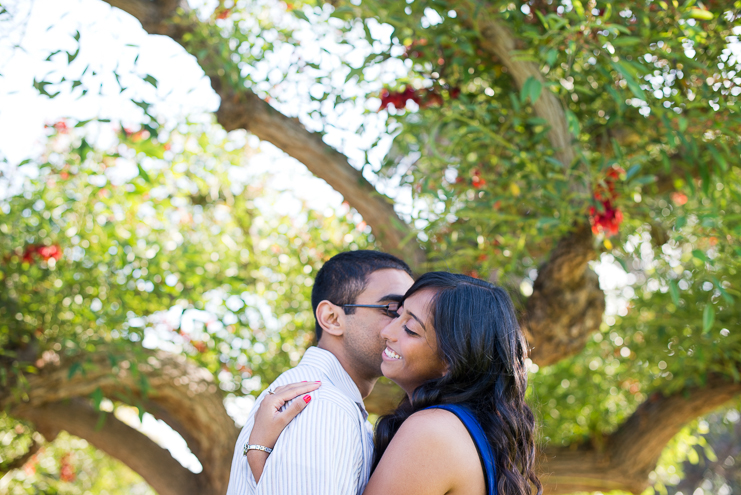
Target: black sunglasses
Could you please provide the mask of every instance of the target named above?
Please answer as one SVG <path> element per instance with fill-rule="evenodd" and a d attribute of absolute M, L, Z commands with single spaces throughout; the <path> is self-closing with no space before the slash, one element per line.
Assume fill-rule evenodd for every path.
<path fill-rule="evenodd" d="M 401 304 L 398 302 L 393 302 L 385 305 L 369 304 L 346 304 L 341 306 L 344 308 L 348 307 L 352 307 L 373 308 L 382 309 L 386 315 L 391 318 L 395 318 L 399 317 L 398 309 L 400 308 Z"/>

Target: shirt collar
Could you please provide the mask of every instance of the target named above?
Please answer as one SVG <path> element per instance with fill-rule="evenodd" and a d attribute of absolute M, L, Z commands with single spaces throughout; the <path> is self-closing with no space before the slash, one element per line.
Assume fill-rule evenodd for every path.
<path fill-rule="evenodd" d="M 368 415 L 364 405 L 362 397 L 357 386 L 345 369 L 344 369 L 335 355 L 328 351 L 317 347 L 310 347 L 306 351 L 298 366 L 311 366 L 319 369 L 328 377 L 331 384 L 339 389 L 344 395 L 357 404 L 364 418 L 367 419 Z"/>

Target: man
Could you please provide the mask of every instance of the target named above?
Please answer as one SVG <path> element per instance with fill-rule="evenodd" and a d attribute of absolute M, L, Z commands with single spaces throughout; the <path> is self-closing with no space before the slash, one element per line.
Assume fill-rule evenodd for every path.
<path fill-rule="evenodd" d="M 308 349 L 298 366 L 284 373 L 260 396 L 238 439 L 233 458 L 227 495 L 352 495 L 361 494 L 369 478 L 373 454 L 372 429 L 362 400 L 369 395 L 381 374 L 382 352 L 385 346 L 379 332 L 393 319 L 399 301 L 413 282 L 410 269 L 402 260 L 385 253 L 361 250 L 340 253 L 327 261 L 318 273 L 312 291 L 312 304 L 316 320 L 317 346 Z M 251 473 L 245 452 L 254 422 L 254 413 L 265 395 L 279 386 L 302 381 L 322 381 L 321 387 L 311 394 L 310 404 L 283 432 L 268 458 L 258 484 Z M 249 450 L 250 455 L 268 455 L 259 451 Z"/>

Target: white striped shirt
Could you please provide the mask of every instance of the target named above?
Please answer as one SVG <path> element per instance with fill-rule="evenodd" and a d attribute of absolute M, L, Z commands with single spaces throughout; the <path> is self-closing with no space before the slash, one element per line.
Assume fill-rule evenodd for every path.
<path fill-rule="evenodd" d="M 267 460 L 260 481 L 256 484 L 243 450 L 248 441 L 254 422 L 254 415 L 267 391 L 260 395 L 238 438 L 233 458 L 227 495 L 361 495 L 368 481 L 373 457 L 373 431 L 358 388 L 333 354 L 325 350 L 314 347 L 308 349 L 298 366 L 280 375 L 270 388 L 302 381 L 322 381 L 321 387 L 310 394 L 312 401 L 283 431 Z"/>

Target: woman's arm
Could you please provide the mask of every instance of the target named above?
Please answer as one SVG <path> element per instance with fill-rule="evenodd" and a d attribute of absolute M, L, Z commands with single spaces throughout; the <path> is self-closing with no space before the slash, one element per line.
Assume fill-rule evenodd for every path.
<path fill-rule="evenodd" d="M 466 428 L 454 414 L 440 409 L 420 411 L 409 417 L 401 426 L 386 450 L 362 495 L 385 495 L 394 494 L 417 495 L 440 495 L 449 494 L 484 495 L 486 490 L 484 475 L 475 445 Z"/>
<path fill-rule="evenodd" d="M 259 445 L 273 449 L 281 433 L 285 428 L 310 402 L 311 396 L 307 394 L 315 390 L 321 386 L 321 382 L 301 382 L 275 388 L 274 393 L 264 397 L 255 415 L 255 420 L 248 443 L 252 445 Z M 248 450 L 247 455 L 247 460 L 256 482 L 260 479 L 269 454 L 259 450 Z M 281 410 L 290 400 L 294 401 L 282 411 Z M 300 396 L 304 396 L 295 401 Z"/>

